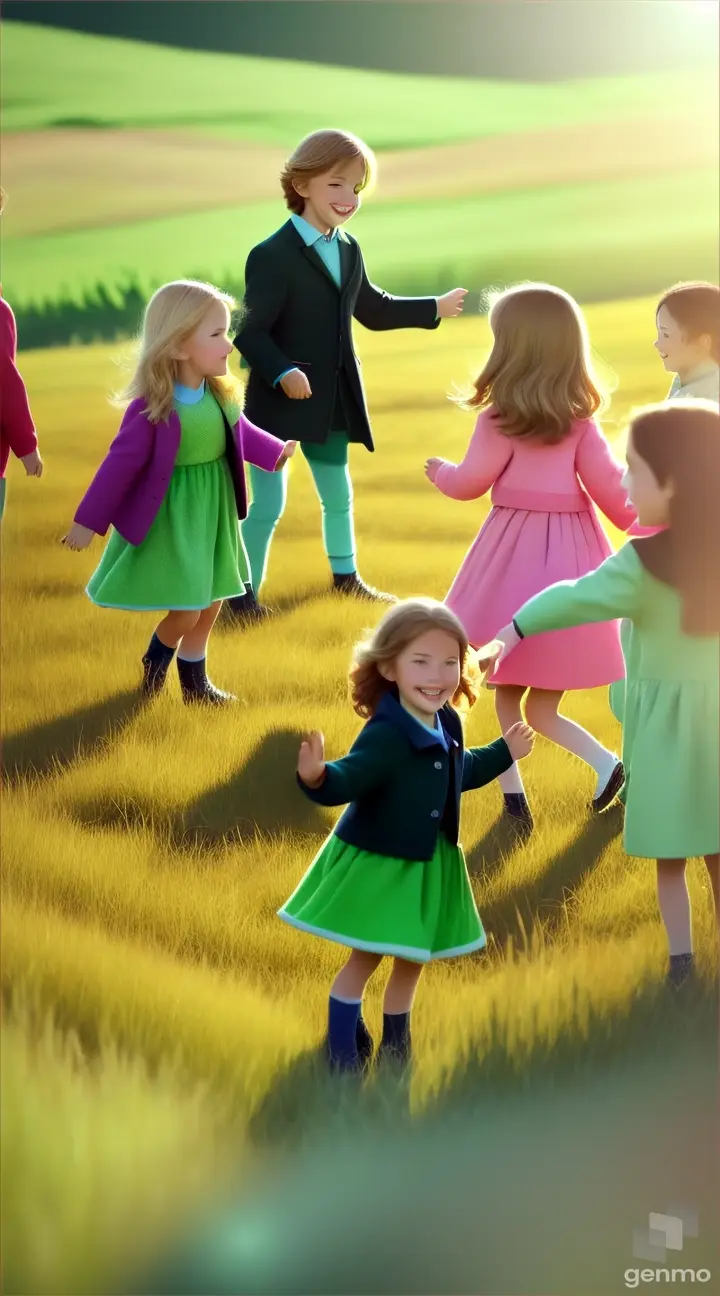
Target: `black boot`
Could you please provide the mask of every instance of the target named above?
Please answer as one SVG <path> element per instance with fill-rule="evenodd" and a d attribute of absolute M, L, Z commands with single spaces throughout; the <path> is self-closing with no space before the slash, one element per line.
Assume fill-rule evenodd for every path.
<path fill-rule="evenodd" d="M 504 794 L 504 806 L 505 812 L 515 831 L 526 837 L 534 830 L 534 820 L 526 797 L 524 793 L 518 794 Z"/>
<path fill-rule="evenodd" d="M 379 1059 L 404 1067 L 408 1065 L 412 1055 L 410 1025 L 410 1012 L 395 1014 L 383 1013 L 383 1035 L 378 1055 Z"/>
<path fill-rule="evenodd" d="M 666 979 L 666 985 L 678 989 L 691 977 L 694 969 L 694 957 L 692 952 L 670 956 L 668 973 Z"/>
<path fill-rule="evenodd" d="M 244 594 L 225 601 L 225 605 L 230 619 L 238 623 L 254 623 L 265 620 L 272 615 L 272 609 L 258 602 L 252 586 L 248 585 Z"/>
<path fill-rule="evenodd" d="M 183 700 L 186 704 L 202 703 L 211 705 L 220 706 L 237 701 L 236 696 L 228 692 L 218 689 L 208 678 L 206 671 L 206 658 L 196 661 L 188 661 L 178 657 L 177 664 Z"/>
<path fill-rule="evenodd" d="M 142 694 L 146 697 L 158 695 L 163 689 L 169 668 L 176 650 L 162 643 L 154 633 L 142 660 L 143 668 Z"/>
<path fill-rule="evenodd" d="M 361 1013 L 356 1030 L 356 1043 L 361 1065 L 364 1067 L 368 1065 L 372 1057 L 374 1045 L 374 1041 L 365 1023 Z"/>
<path fill-rule="evenodd" d="M 355 571 L 347 574 L 333 573 L 333 590 L 344 595 L 357 598 L 366 601 L 373 601 L 393 604 L 397 602 L 397 597 L 369 586 L 359 577 L 358 573 Z"/>

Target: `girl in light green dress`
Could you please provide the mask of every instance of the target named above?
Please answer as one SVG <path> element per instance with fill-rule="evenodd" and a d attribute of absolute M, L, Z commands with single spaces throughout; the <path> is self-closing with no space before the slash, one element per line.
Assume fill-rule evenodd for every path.
<path fill-rule="evenodd" d="M 671 982 L 678 985 L 687 977 L 693 962 L 690 906 L 685 877 L 687 858 L 703 856 L 710 874 L 720 931 L 720 592 L 720 414 L 710 402 L 689 402 L 651 407 L 637 415 L 630 425 L 625 482 L 642 526 L 665 528 L 653 536 L 629 542 L 594 572 L 576 581 L 555 584 L 525 604 L 499 636 L 509 652 L 523 637 L 553 629 L 623 617 L 631 624 L 623 712 L 623 760 L 626 776 L 625 848 L 630 855 L 657 859 L 659 904 L 669 940 Z"/>

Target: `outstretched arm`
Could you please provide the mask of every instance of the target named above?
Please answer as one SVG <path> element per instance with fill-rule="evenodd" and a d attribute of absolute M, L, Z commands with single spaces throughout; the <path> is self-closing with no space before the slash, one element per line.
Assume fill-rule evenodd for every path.
<path fill-rule="evenodd" d="M 392 296 L 368 281 L 361 252 L 358 247 L 361 271 L 361 281 L 354 308 L 353 315 L 364 327 L 376 331 L 406 328 L 418 328 L 433 329 L 438 327 L 440 322 L 437 299 L 433 297 L 421 298 Z"/>
<path fill-rule="evenodd" d="M 479 498 L 487 492 L 507 466 L 513 454 L 512 442 L 494 428 L 489 410 L 485 410 L 478 416 L 473 434 L 463 461 L 459 464 L 437 459 L 427 460 L 426 474 L 442 493 L 454 499 L 467 500 Z"/>
<path fill-rule="evenodd" d="M 589 420 L 577 446 L 575 464 L 576 471 L 588 493 L 604 514 L 618 529 L 626 532 L 636 522 L 637 514 L 629 498 L 623 483 L 624 468 L 612 455 L 610 447 L 599 426 L 594 420 Z"/>
<path fill-rule="evenodd" d="M 402 737 L 392 726 L 380 721 L 365 725 L 346 757 L 334 762 L 324 764 L 324 777 L 318 787 L 309 787 L 298 773 L 297 782 L 303 792 L 314 802 L 328 806 L 347 804 L 389 780 L 406 751 L 406 746 Z"/>
<path fill-rule="evenodd" d="M 641 607 L 643 583 L 643 569 L 641 561 L 632 543 L 627 543 L 594 571 L 576 580 L 556 583 L 525 603 L 515 615 L 513 624 L 520 638 L 552 630 L 622 618 L 636 619 Z"/>
<path fill-rule="evenodd" d="M 511 767 L 514 759 L 504 738 L 499 738 L 489 745 L 470 748 L 465 751 L 462 775 L 462 792 L 482 787 L 491 782 Z"/>

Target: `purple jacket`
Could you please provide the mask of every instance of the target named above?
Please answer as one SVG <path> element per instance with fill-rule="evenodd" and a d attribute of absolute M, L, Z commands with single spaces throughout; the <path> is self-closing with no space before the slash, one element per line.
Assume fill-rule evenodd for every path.
<path fill-rule="evenodd" d="M 153 424 L 144 412 L 145 400 L 139 397 L 131 403 L 125 413 L 119 430 L 75 514 L 74 521 L 103 536 L 111 525 L 130 544 L 139 545 L 146 537 L 164 499 L 174 467 L 181 437 L 180 417 L 174 409 L 166 422 Z M 233 480 L 239 520 L 247 517 L 247 495 L 245 477 L 245 460 L 266 471 L 274 471 L 286 444 L 252 423 L 241 414 L 237 423 L 229 430 L 227 457 Z"/>

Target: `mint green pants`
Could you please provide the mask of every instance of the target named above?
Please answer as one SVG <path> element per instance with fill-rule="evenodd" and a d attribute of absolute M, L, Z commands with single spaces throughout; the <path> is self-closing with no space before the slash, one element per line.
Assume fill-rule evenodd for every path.
<path fill-rule="evenodd" d="M 353 511 L 353 493 L 348 464 L 348 438 L 345 432 L 330 433 L 327 443 L 323 445 L 300 443 L 300 448 L 310 467 L 321 505 L 323 542 L 332 572 L 336 574 L 350 573 L 356 569 L 356 556 Z M 248 469 L 252 500 L 247 518 L 241 525 L 242 535 L 249 561 L 252 587 L 257 595 L 264 579 L 272 536 L 287 503 L 287 463 L 280 472 L 267 472 L 252 465 Z"/>

